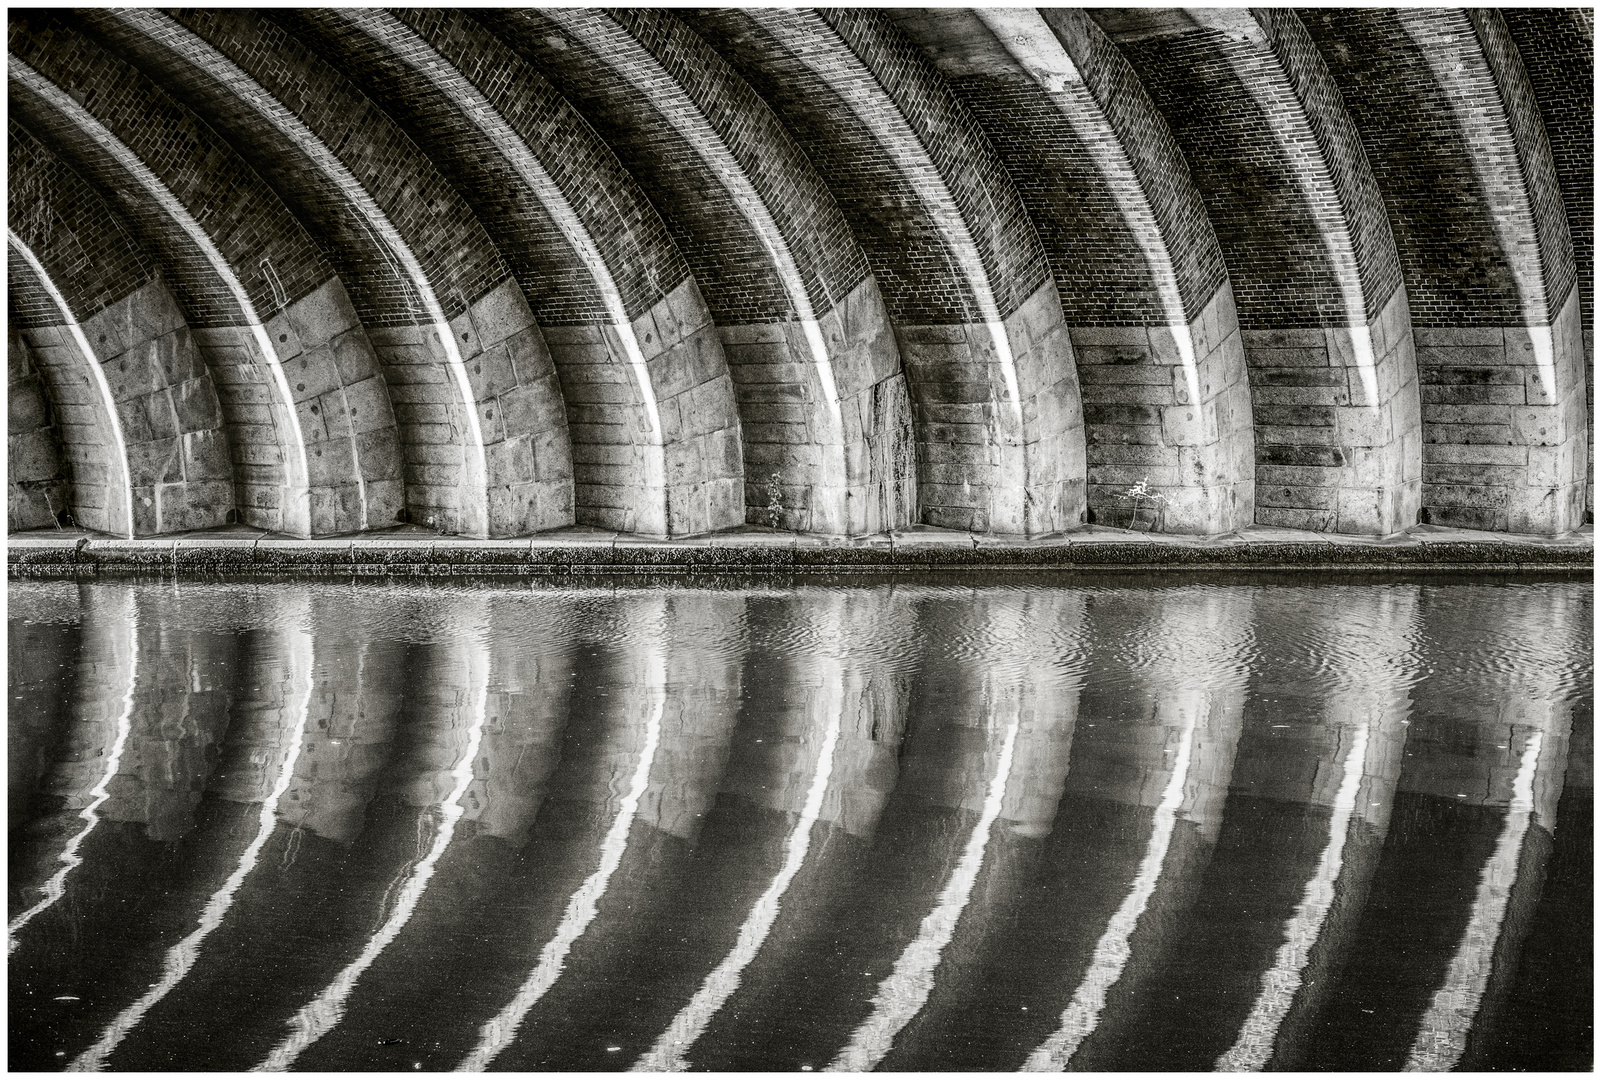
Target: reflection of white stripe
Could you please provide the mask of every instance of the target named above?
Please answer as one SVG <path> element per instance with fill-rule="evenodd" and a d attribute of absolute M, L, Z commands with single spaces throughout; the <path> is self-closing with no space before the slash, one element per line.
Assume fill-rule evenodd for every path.
<path fill-rule="evenodd" d="M 1329 840 L 1317 868 L 1285 930 L 1286 939 L 1277 952 L 1274 967 L 1264 975 L 1259 996 L 1233 1047 L 1218 1058 L 1215 1068 L 1219 1071 L 1253 1071 L 1262 1069 L 1272 1053 L 1276 1035 L 1302 983 L 1302 973 L 1334 899 L 1335 885 L 1341 871 L 1343 851 L 1362 776 L 1368 740 L 1367 726 L 1357 728 L 1344 763 L 1342 781 L 1333 804 Z"/>
<path fill-rule="evenodd" d="M 195 930 L 167 952 L 162 978 L 114 1019 L 95 1044 L 72 1062 L 68 1071 L 99 1071 L 123 1039 L 138 1025 L 146 1014 L 180 983 L 198 960 L 202 943 L 221 924 L 243 882 L 252 871 L 275 826 L 277 805 L 290 783 L 304 743 L 313 685 L 311 670 L 311 640 L 306 632 L 295 633 L 292 671 L 300 684 L 292 691 L 300 700 L 289 716 L 293 740 L 274 785 L 260 810 L 258 833 L 243 854 L 232 875 L 210 899 Z"/>
<path fill-rule="evenodd" d="M 553 938 L 543 947 L 538 964 L 510 1003 L 481 1027 L 479 1044 L 458 1066 L 456 1071 L 483 1071 L 510 1044 L 527 1013 L 559 978 L 567 953 L 597 915 L 598 904 L 622 858 L 635 814 L 646 788 L 660 738 L 662 716 L 665 703 L 665 666 L 660 652 L 652 652 L 649 663 L 649 684 L 652 697 L 645 741 L 629 790 L 621 803 L 616 817 L 601 845 L 601 863 L 570 900 Z"/>
<path fill-rule="evenodd" d="M 1130 235 L 1140 248 L 1170 323 L 1169 329 L 1178 349 L 1192 404 L 1201 404 L 1199 381 L 1189 326 L 1167 242 L 1131 161 L 1073 61 L 1042 16 L 1034 10 L 977 7 L 974 12 L 1025 72 L 1052 98 L 1091 157 L 1128 225 Z"/>
<path fill-rule="evenodd" d="M 1093 952 L 1087 975 L 1062 1015 L 1059 1029 L 1032 1053 L 1021 1071 L 1063 1071 L 1082 1042 L 1097 1027 L 1108 989 L 1119 980 L 1130 955 L 1129 940 L 1154 890 L 1167 852 L 1188 773 L 1195 728 L 1202 705 L 1194 702 L 1181 740 L 1173 773 L 1154 814 L 1153 829 L 1146 853 L 1129 894 L 1113 916 Z"/>
<path fill-rule="evenodd" d="M 479 128 L 534 193 L 591 275 L 635 373 L 650 424 L 653 439 L 660 444 L 662 432 L 656 399 L 644 357 L 611 270 L 596 245 L 588 229 L 563 192 L 518 133 L 484 94 L 409 26 L 392 14 L 376 10 L 329 9 L 329 13 L 348 22 L 374 40 L 386 45 L 417 74 L 428 80 L 438 92 L 457 105 L 463 119 Z"/>
<path fill-rule="evenodd" d="M 741 162 L 685 91 L 669 76 L 649 84 L 659 115 L 687 141 L 740 210 L 767 253 L 805 334 L 835 431 L 843 434 L 841 407 L 832 368 L 804 280 L 796 264 L 787 241 Z M 662 69 L 654 57 L 621 27 L 608 22 L 605 42 L 598 42 L 592 53 L 632 84 L 641 82 L 641 70 Z M 595 29 L 579 23 L 595 14 L 551 9 L 544 13 L 575 36 L 592 37 Z"/>
<path fill-rule="evenodd" d="M 881 984 L 873 1002 L 874 1012 L 853 1034 L 851 1041 L 828 1066 L 827 1071 L 869 1071 L 889 1053 L 895 1036 L 919 1013 L 933 988 L 933 974 L 965 908 L 981 867 L 992 826 L 1001 810 L 1012 762 L 1019 721 L 1016 714 L 1008 725 L 996 768 L 981 814 L 962 857 L 942 893 L 934 910 L 923 920 L 916 938 L 906 947 L 889 976 Z"/>
<path fill-rule="evenodd" d="M 64 298 L 34 253 L 15 231 L 8 227 L 8 241 L 34 272 L 40 283 L 58 307 L 76 347 L 89 371 L 91 382 L 98 393 L 102 409 L 107 417 L 117 465 L 121 474 L 121 492 L 126 509 L 127 538 L 134 537 L 132 480 L 127 457 L 126 442 L 116 405 L 103 369 Z"/>
<path fill-rule="evenodd" d="M 461 398 L 468 430 L 466 489 L 472 512 L 488 527 L 487 459 L 475 397 L 455 337 L 423 267 L 378 204 L 349 169 L 306 124 L 218 50 L 166 14 L 152 10 L 122 9 L 109 14 L 153 40 L 161 43 L 221 85 L 300 150 L 353 207 L 385 248 L 400 262 L 434 327 Z"/>
<path fill-rule="evenodd" d="M 1520 851 L 1532 817 L 1534 778 L 1544 733 L 1535 729 L 1527 737 L 1504 826 L 1491 856 L 1483 867 L 1468 926 L 1454 956 L 1444 982 L 1433 997 L 1411 1049 L 1403 1071 L 1446 1071 L 1452 1069 L 1461 1057 L 1490 975 L 1493 956 L 1517 874 Z"/>
<path fill-rule="evenodd" d="M 305 446 L 295 405 L 279 358 L 249 296 L 233 269 L 188 210 L 144 162 L 82 106 L 50 81 L 13 56 L 9 58 L 9 72 L 62 115 L 117 161 L 161 208 L 200 251 L 233 296 L 271 373 L 290 429 L 291 443 L 286 469 L 297 468 L 299 473 L 285 478 L 290 486 L 299 487 L 307 484 L 308 468 Z"/>
<path fill-rule="evenodd" d="M 465 810 L 459 803 L 471 782 L 485 722 L 488 690 L 487 665 L 483 650 L 474 649 L 468 656 L 468 684 L 473 703 L 467 744 L 453 771 L 454 787 L 441 806 L 442 822 L 429 852 L 418 865 L 400 893 L 390 917 L 368 943 L 361 954 L 344 969 L 317 999 L 304 1006 L 291 1021 L 292 1031 L 254 1071 L 284 1071 L 310 1046 L 338 1024 L 343 1016 L 345 1003 L 363 973 L 399 934 L 413 914 L 433 874 L 435 865 L 452 839 L 455 827 Z"/>
<path fill-rule="evenodd" d="M 128 686 L 115 727 L 115 734 L 100 780 L 91 791 L 91 802 L 78 813 L 85 822 L 83 829 L 70 839 L 59 857 L 61 868 L 43 886 L 44 897 L 33 906 L 16 917 L 8 926 L 8 954 L 18 947 L 17 933 L 36 916 L 56 903 L 63 897 L 67 875 L 83 861 L 76 853 L 85 839 L 99 822 L 98 810 L 109 796 L 108 783 L 116 775 L 130 730 L 137 676 L 138 650 L 138 618 L 136 607 L 129 621 L 129 671 Z"/>
<path fill-rule="evenodd" d="M 831 722 L 819 751 L 818 765 L 800 816 L 786 843 L 786 861 L 771 885 L 757 901 L 740 930 L 735 945 L 649 1051 L 633 1066 L 631 1071 L 683 1071 L 688 1067 L 684 1055 L 704 1032 L 709 1023 L 740 984 L 740 975 L 762 947 L 779 913 L 779 902 L 807 856 L 812 828 L 820 812 L 831 772 L 841 724 L 843 696 L 838 677 L 830 689 Z"/>

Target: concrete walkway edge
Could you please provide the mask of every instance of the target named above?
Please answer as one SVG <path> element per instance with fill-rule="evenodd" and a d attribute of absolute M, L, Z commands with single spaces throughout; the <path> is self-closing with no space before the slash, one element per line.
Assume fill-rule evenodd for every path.
<path fill-rule="evenodd" d="M 1419 526 L 1391 537 L 1351 537 L 1260 527 L 1211 538 L 1158 535 L 1094 527 L 1033 540 L 1012 540 L 930 528 L 861 539 L 824 538 L 750 527 L 686 540 L 655 540 L 588 529 L 571 529 L 509 540 L 470 540 L 414 530 L 310 540 L 293 539 L 242 528 L 133 540 L 45 531 L 10 536 L 6 560 L 11 578 L 72 578 L 105 574 L 343 576 L 510 574 L 514 575 L 711 573 L 906 572 L 937 570 L 1370 570 L 1584 571 L 1593 564 L 1592 527 L 1557 539 Z"/>

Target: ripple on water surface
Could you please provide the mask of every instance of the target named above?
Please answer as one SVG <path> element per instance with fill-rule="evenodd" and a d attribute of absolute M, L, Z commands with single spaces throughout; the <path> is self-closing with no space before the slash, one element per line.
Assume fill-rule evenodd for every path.
<path fill-rule="evenodd" d="M 1128 577 L 980 586 L 948 578 L 865 585 L 666 587 L 473 584 L 12 583 L 9 587 L 10 1060 L 17 1069 L 476 1068 L 981 1069 L 1589 1067 L 1590 969 L 1562 945 L 1565 929 L 1590 906 L 1591 584 L 1468 579 L 1312 584 L 1130 582 Z"/>

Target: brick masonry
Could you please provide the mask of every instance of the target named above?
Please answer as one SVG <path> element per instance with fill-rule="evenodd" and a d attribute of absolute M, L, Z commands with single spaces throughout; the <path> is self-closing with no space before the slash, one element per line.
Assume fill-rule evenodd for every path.
<path fill-rule="evenodd" d="M 711 321 L 686 265 L 644 196 L 584 121 L 530 66 L 477 23 L 458 13 L 411 13 L 411 24 L 372 13 L 339 17 L 312 13 L 290 22 L 388 111 L 455 182 L 504 253 L 550 342 L 576 438 L 574 512 L 582 522 L 661 535 L 696 533 L 743 522 L 738 422 L 717 335 L 698 332 Z M 631 366 L 636 351 L 662 383 L 651 382 L 649 406 Z M 661 434 L 652 432 L 650 408 L 668 420 Z M 419 87 L 416 69 L 430 65 L 432 84 Z M 603 346 L 604 372 L 596 370 L 595 345 Z M 552 129 L 567 133 L 560 143 L 548 137 Z M 666 336 L 654 323 L 661 314 Z"/>
<path fill-rule="evenodd" d="M 244 522 L 301 536 L 346 532 L 393 520 L 397 507 L 365 504 L 365 479 L 380 482 L 371 492 L 384 504 L 383 472 L 365 477 L 351 454 L 331 456 L 318 442 L 332 403 L 303 402 L 292 388 L 286 396 L 272 369 L 287 362 L 284 327 L 264 339 L 247 327 L 252 319 L 280 320 L 324 305 L 344 288 L 310 238 L 271 189 L 202 122 L 140 74 L 89 39 L 56 22 L 26 38 L 13 31 L 13 46 L 25 49 L 81 106 L 88 118 L 77 121 L 33 95 L 23 95 L 53 139 L 103 191 L 113 192 L 174 292 L 212 373 L 225 417 L 236 473 L 236 507 Z M 361 327 L 340 325 L 341 349 L 351 356 L 373 352 Z M 388 417 L 388 401 L 362 410 Z M 356 393 L 385 392 L 381 380 Z M 148 172 L 142 177 L 130 170 L 130 157 Z M 315 467 L 321 482 L 310 482 L 305 474 Z M 301 319 L 305 331 L 320 321 Z"/>
<path fill-rule="evenodd" d="M 1078 402 L 1071 346 L 1058 309 L 1037 301 L 1050 276 L 1047 261 L 1010 179 L 978 125 L 915 46 L 881 12 L 813 13 L 798 12 L 705 12 L 685 17 L 762 94 L 812 160 L 862 244 L 895 329 L 911 395 L 918 454 L 919 519 L 926 523 L 1014 534 L 1051 532 L 1083 521 L 1083 433 L 1078 408 L 1042 404 L 1043 397 Z"/>
<path fill-rule="evenodd" d="M 1503 24 L 1495 12 L 1343 11 L 1320 9 L 1300 13 L 1346 100 L 1387 206 L 1406 282 L 1420 382 L 1424 454 L 1421 519 L 1429 523 L 1539 533 L 1567 531 L 1584 521 L 1586 478 L 1585 356 L 1573 252 L 1553 160 L 1527 76 Z"/>
<path fill-rule="evenodd" d="M 1382 199 L 1338 90 L 1302 24 L 1288 11 L 1179 12 L 1099 9 L 1093 15 L 1127 55 L 1175 134 L 1217 230 L 1239 312 L 1254 408 L 1273 411 L 1255 414 L 1258 522 L 1327 531 L 1395 533 L 1417 519 L 1420 443 L 1415 409 L 1392 410 L 1397 389 L 1416 394 L 1407 303 Z"/>
<path fill-rule="evenodd" d="M 417 147 L 346 79 L 279 27 L 247 13 L 201 12 L 186 25 L 150 16 L 133 19 L 98 15 L 95 29 L 124 48 L 254 160 L 265 160 L 264 175 L 299 215 L 313 223 L 345 265 L 336 263 L 389 386 L 407 469 L 403 475 L 407 515 L 447 531 L 500 537 L 571 522 L 571 495 L 553 501 L 535 489 L 568 471 L 566 443 L 551 462 L 529 460 L 538 439 L 484 440 L 481 420 L 468 414 L 488 406 L 483 400 L 468 401 L 473 376 L 457 370 L 467 351 L 454 340 L 447 347 L 436 324 L 442 318 L 454 321 L 512 278 L 510 272 L 472 212 Z M 521 293 L 505 300 L 523 309 L 512 321 L 533 324 Z M 555 382 L 536 370 L 528 387 L 555 391 Z M 558 402 L 541 405 L 546 415 L 559 417 Z M 261 80 L 256 90 L 243 89 L 242 79 Z"/>
<path fill-rule="evenodd" d="M 1502 8 L 1500 13 L 1516 46 L 1539 108 L 1559 180 L 1569 231 L 1574 248 L 1584 338 L 1588 427 L 1586 493 L 1587 521 L 1594 515 L 1594 362 L 1593 339 L 1594 238 L 1593 184 L 1594 144 L 1593 124 L 1594 34 L 1590 9 Z"/>
<path fill-rule="evenodd" d="M 554 83 L 647 190 L 689 265 L 724 347 L 744 441 L 744 514 L 749 521 L 780 519 L 817 532 L 854 534 L 881 529 L 903 502 L 885 492 L 912 491 L 911 456 L 877 454 L 881 425 L 908 408 L 879 289 L 861 287 L 869 275 L 866 261 L 822 181 L 774 114 L 741 77 L 686 25 L 667 13 L 634 11 L 613 18 L 596 12 L 498 13 L 490 25 Z M 905 475 L 880 477 L 874 463 L 905 468 Z M 832 381 L 839 408 L 836 416 L 821 366 Z M 816 338 L 805 330 L 810 320 L 820 328 Z"/>
<path fill-rule="evenodd" d="M 1588 519 L 1591 243 L 1588 13 L 1528 10 L 970 11 L 271 12 L 104 10 L 17 12 L 10 21 L 11 319 L 19 475 L 69 493 L 80 524 L 149 534 L 223 516 L 301 536 L 353 532 L 405 519 L 475 536 L 514 536 L 574 522 L 659 536 L 693 535 L 744 520 L 827 534 L 862 534 L 919 520 L 973 531 L 1038 533 L 1072 524 L 1081 503 L 1098 523 L 1129 521 L 1131 486 L 1161 495 L 1158 529 L 1214 533 L 1253 522 L 1371 535 L 1425 523 L 1559 534 Z"/>
<path fill-rule="evenodd" d="M 53 413 L 41 371 L 34 364 L 31 353 L 15 326 L 8 329 L 8 471 L 8 528 L 12 531 L 56 526 L 65 512 L 69 524 L 72 495 L 69 465 L 62 446 L 62 432 Z"/>
<path fill-rule="evenodd" d="M 13 126 L 10 157 L 17 185 L 32 197 L 12 203 L 44 217 L 40 222 L 19 223 L 30 244 L 51 265 L 58 259 L 57 244 L 96 249 L 102 259 L 83 253 L 51 272 L 63 285 L 70 307 L 81 313 L 103 308 L 106 297 L 133 291 L 131 281 L 106 282 L 105 275 L 125 271 L 116 255 L 138 248 L 141 259 L 170 286 L 213 378 L 236 469 L 235 511 L 246 524 L 310 536 L 306 521 L 304 481 L 289 483 L 285 466 L 299 451 L 298 438 L 284 414 L 284 404 L 252 333 L 236 326 L 246 318 L 211 262 L 188 233 L 103 146 L 41 99 L 25 91 L 12 97 L 28 102 L 27 111 L 40 117 L 39 125 L 73 153 L 79 170 L 98 181 L 93 188 L 25 131 Z M 127 207 L 131 228 L 123 230 L 122 218 L 102 200 L 103 191 Z"/>
<path fill-rule="evenodd" d="M 996 146 L 1040 231 L 1070 334 L 1083 404 L 1090 519 L 1129 524 L 1135 505 L 1128 491 L 1142 482 L 1163 500 L 1160 529 L 1219 533 L 1250 522 L 1252 513 L 1250 402 L 1228 279 L 1207 215 L 1172 136 L 1117 47 L 1083 13 L 1061 9 L 1015 25 L 962 12 L 908 12 L 899 23 L 936 63 Z M 1207 420 L 1199 420 L 1186 369 L 1195 372 Z"/>

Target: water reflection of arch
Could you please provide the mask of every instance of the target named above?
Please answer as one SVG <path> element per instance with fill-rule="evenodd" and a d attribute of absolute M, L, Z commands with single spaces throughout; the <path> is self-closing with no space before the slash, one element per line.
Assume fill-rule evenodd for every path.
<path fill-rule="evenodd" d="M 180 911 L 207 891 L 212 832 L 196 813 L 229 725 L 227 703 L 235 675 L 235 626 L 229 605 L 216 589 L 178 597 L 164 586 L 105 583 L 83 590 L 84 639 L 72 699 L 73 713 L 84 720 L 69 729 L 66 752 L 50 785 L 82 824 L 59 850 L 58 868 L 33 907 L 12 921 L 12 931 L 21 946 L 12 970 L 32 987 L 41 1006 L 13 1020 L 12 1061 L 57 1069 L 63 1056 L 83 1050 L 137 991 L 125 982 L 112 991 L 89 988 L 96 972 L 124 971 L 135 980 L 158 974 L 174 907 Z"/>
<path fill-rule="evenodd" d="M 1506 630 L 1523 639 L 1548 633 L 1545 663 L 1523 671 L 1496 706 L 1496 725 L 1509 727 L 1515 738 L 1522 734 L 1517 770 L 1508 790 L 1506 812 L 1493 850 L 1480 869 L 1467 924 L 1417 1030 L 1404 1067 L 1410 1071 L 1451 1069 L 1460 1066 L 1470 1048 L 1485 1053 L 1490 1047 L 1473 1043 L 1494 1017 L 1533 915 L 1533 896 L 1539 892 L 1564 781 L 1574 704 L 1563 678 L 1557 684 L 1530 674 L 1563 670 L 1568 643 L 1582 639 L 1591 622 L 1589 607 L 1576 592 L 1567 591 L 1519 605 Z"/>
<path fill-rule="evenodd" d="M 1262 797 L 1286 799 L 1329 810 L 1327 838 L 1291 912 L 1284 920 L 1273 964 L 1261 974 L 1256 996 L 1231 1045 L 1217 1058 L 1216 1067 L 1236 1071 L 1292 1068 L 1327 997 L 1329 981 L 1350 948 L 1357 915 L 1362 911 L 1386 834 L 1404 753 L 1412 685 L 1417 677 L 1418 587 L 1401 585 L 1381 591 L 1365 588 L 1263 595 L 1258 601 L 1260 671 L 1290 674 L 1283 682 L 1297 684 L 1296 666 L 1315 668 L 1317 706 L 1304 728 L 1316 744 L 1312 775 L 1296 776 L 1282 755 L 1238 759 L 1235 784 Z M 1300 645 L 1293 627 L 1312 621 L 1312 642 L 1296 656 L 1284 656 L 1286 643 Z M 1237 1030 L 1234 1023 L 1222 1027 L 1226 1035 Z M 1279 719 L 1292 720 L 1290 709 Z"/>
<path fill-rule="evenodd" d="M 248 626 L 235 702 L 238 722 L 211 791 L 243 826 L 221 872 L 239 875 L 238 888 L 189 969 L 150 1010 L 150 1019 L 128 1031 L 110 1064 L 120 1069 L 163 1068 L 180 1059 L 205 1067 L 246 1069 L 273 1045 L 286 1014 L 327 981 L 326 966 L 337 966 L 353 922 L 364 936 L 372 930 L 370 908 L 349 919 L 339 901 L 353 908 L 372 898 L 362 887 L 367 864 L 353 839 L 364 834 L 381 767 L 390 760 L 399 702 L 405 690 L 406 658 L 392 620 L 411 617 L 406 591 L 268 586 L 256 592 L 228 585 Z M 319 770 L 319 760 L 346 739 L 357 751 Z M 389 853 L 380 826 L 363 837 L 378 850 L 376 863 Z M 255 866 L 240 876 L 250 854 L 247 844 L 256 847 Z M 415 847 L 416 813 L 404 825 Z M 394 870 L 386 864 L 378 869 L 385 884 Z M 238 977 L 244 964 L 250 966 L 250 979 Z"/>
<path fill-rule="evenodd" d="M 809 620 L 813 632 L 829 631 L 832 621 L 851 641 L 847 655 L 835 657 L 797 641 L 790 656 L 822 652 L 815 669 L 796 667 L 790 675 L 800 686 L 815 685 L 820 702 L 832 694 L 830 665 L 843 666 L 845 713 L 821 817 L 836 803 L 859 810 L 834 827 L 819 826 L 765 939 L 743 967 L 722 971 L 739 982 L 705 1022 L 704 1033 L 682 1055 L 691 1068 L 823 1066 L 850 1039 L 852 1028 L 869 1016 L 876 982 L 893 973 L 899 956 L 913 944 L 915 956 L 902 967 L 912 983 L 920 983 L 928 956 L 938 957 L 967 901 L 1006 794 L 1008 751 L 1017 745 L 1021 703 L 1006 678 L 990 675 L 980 657 L 1002 660 L 995 642 L 1016 640 L 1005 628 L 1006 605 L 965 623 L 971 594 L 896 586 L 895 591 L 863 590 L 838 617 L 821 610 Z M 917 700 L 897 702 L 919 671 L 928 671 L 929 625 L 944 618 L 972 647 L 955 661 L 961 672 L 939 689 L 925 689 Z M 968 872 L 953 884 L 952 866 L 965 858 Z M 894 723 L 903 713 L 911 726 L 904 738 Z M 856 1001 L 856 1009 L 829 1016 L 844 1001 Z M 938 910 L 939 915 L 922 935 L 924 919 Z"/>
<path fill-rule="evenodd" d="M 883 592 L 872 590 L 803 590 L 747 598 L 742 711 L 734 747 L 719 790 L 723 842 L 708 868 L 706 944 L 676 978 L 667 1008 L 642 1019 L 635 1034 L 645 1037 L 638 1046 L 627 1046 L 635 1071 L 678 1071 L 687 1067 L 687 1055 L 742 982 L 783 912 L 796 905 L 789 891 L 816 844 L 826 843 L 831 826 L 855 835 L 871 831 L 895 778 L 895 751 L 904 723 L 900 688 L 859 661 L 862 653 L 878 657 L 888 608 Z"/>
<path fill-rule="evenodd" d="M 66 732 L 60 754 L 44 781 L 45 794 L 60 802 L 58 811 L 30 824 L 30 833 L 39 838 L 38 846 L 27 845 L 25 859 L 36 851 L 45 857 L 19 875 L 14 868 L 10 884 L 15 898 L 20 883 L 22 909 L 8 920 L 8 949 L 14 951 L 21 942 L 17 935 L 28 923 L 60 900 L 71 872 L 82 862 L 78 849 L 103 818 L 101 809 L 109 796 L 108 785 L 118 771 L 132 724 L 138 642 L 137 610 L 131 590 L 123 587 L 81 594 L 83 637 L 73 683 L 72 720 Z"/>
<path fill-rule="evenodd" d="M 262 1063 L 262 1069 L 285 1070 L 343 1020 L 347 1004 L 363 976 L 405 928 L 421 901 L 465 811 L 463 800 L 472 781 L 485 723 L 488 691 L 488 661 L 485 634 L 487 597 L 469 594 L 445 603 L 428 603 L 431 597 L 416 597 L 405 618 L 427 645 L 418 650 L 405 702 L 412 728 L 393 775 L 394 791 L 403 805 L 416 813 L 417 841 L 412 855 L 396 868 L 378 901 L 373 928 L 355 956 L 290 1019 L 287 1033 Z"/>
<path fill-rule="evenodd" d="M 1240 630 L 1240 599 L 1192 612 L 1174 603 L 1130 624 L 1128 598 L 1066 591 L 1047 598 L 1058 607 L 1056 621 L 1040 610 L 1028 612 L 1013 651 L 1025 673 L 1020 685 L 1037 696 L 1038 713 L 1063 725 L 1054 739 L 1029 750 L 1024 726 L 1014 777 L 1027 800 L 1045 812 L 1036 817 L 1004 809 L 1014 824 L 996 837 L 973 899 L 937 969 L 927 1005 L 899 1034 L 882 1066 L 892 1069 L 1017 1066 L 1062 1024 L 1061 1014 L 1079 987 L 1089 996 L 1120 971 L 1113 956 L 1156 889 L 1177 814 L 1208 820 L 1216 787 L 1227 781 L 1233 736 L 1239 725 L 1239 694 L 1213 694 L 1196 678 L 1205 657 L 1176 655 L 1190 621 L 1202 618 L 1225 651 Z M 1109 849 L 1129 856 L 1107 865 Z M 1085 874 L 1099 860 L 1108 874 Z M 1041 631 L 1055 622 L 1061 629 L 1054 636 Z M 1113 830 L 1096 834 L 1112 814 Z"/>
<path fill-rule="evenodd" d="M 695 886 L 693 860 L 722 778 L 741 696 L 745 598 L 738 593 L 675 589 L 638 592 L 618 599 L 597 622 L 604 643 L 615 649 L 607 674 L 617 689 L 615 709 L 645 737 L 631 768 L 618 769 L 609 786 L 617 807 L 588 878 L 573 892 L 554 927 L 537 933 L 544 944 L 519 986 L 479 1030 L 477 1044 L 457 1068 L 585 1067 L 561 1056 L 591 1043 L 602 1064 L 617 1062 L 603 1046 L 620 1043 L 640 1020 L 632 1015 L 646 991 L 624 997 L 607 992 L 610 987 L 633 986 L 664 974 L 680 936 L 666 929 L 675 923 L 685 891 Z"/>
<path fill-rule="evenodd" d="M 221 926 L 246 880 L 251 876 L 276 825 L 276 810 L 303 747 L 311 679 L 312 644 L 304 594 L 294 591 L 261 591 L 240 586 L 200 591 L 203 597 L 227 604 L 227 613 L 209 611 L 193 596 L 184 599 L 188 619 L 205 623 L 222 616 L 241 619 L 247 629 L 241 677 L 227 689 L 250 687 L 227 709 L 226 738 L 219 736 L 219 767 L 207 783 L 208 792 L 221 801 L 256 811 L 256 821 L 228 829 L 232 815 L 223 816 L 222 828 L 205 829 L 196 846 L 208 848 L 201 871 L 214 880 L 228 872 L 198 913 L 191 930 L 165 952 L 157 980 L 107 1024 L 93 1044 L 70 1063 L 71 1071 L 101 1071 L 129 1035 L 183 982 L 201 957 L 204 942 Z M 183 1013 L 168 1025 L 183 1027 Z M 176 611 L 165 615 L 176 623 Z"/>
<path fill-rule="evenodd" d="M 8 709 L 7 714 L 8 829 L 14 834 L 34 820 L 35 815 L 48 816 L 40 802 L 41 788 L 55 760 L 62 752 L 71 715 L 68 708 L 81 637 L 80 585 L 72 581 L 9 582 L 7 600 Z"/>
<path fill-rule="evenodd" d="M 1306 1018 L 1315 1000 L 1302 991 L 1321 980 L 1342 926 L 1327 925 L 1337 886 L 1347 915 L 1372 871 L 1373 827 L 1383 828 L 1398 765 L 1412 661 L 1409 648 L 1415 600 L 1404 587 L 1390 592 L 1262 591 L 1254 597 L 1252 689 L 1228 782 L 1227 802 L 1217 808 L 1216 844 L 1190 876 L 1188 900 L 1170 913 L 1160 968 L 1138 952 L 1131 972 L 1147 967 L 1144 976 L 1127 981 L 1096 1038 L 1088 1041 L 1075 1064 L 1093 1069 L 1110 1060 L 1131 1068 L 1261 1068 L 1284 1033 L 1288 1013 L 1293 1026 Z"/>
<path fill-rule="evenodd" d="M 1508 917 L 1523 910 L 1516 897 L 1538 879 L 1549 827 L 1560 791 L 1572 699 L 1570 639 L 1583 638 L 1576 591 L 1480 586 L 1421 589 L 1419 661 L 1420 671 L 1391 819 L 1364 908 L 1349 936 L 1352 945 L 1329 989 L 1329 1002 L 1300 1057 L 1325 1069 L 1450 1068 L 1477 1033 L 1496 966 L 1516 964 L 1522 927 Z M 1488 622 L 1482 612 L 1494 601 L 1500 617 Z"/>
<path fill-rule="evenodd" d="M 917 1068 L 929 1043 L 943 1043 L 959 1027 L 965 1031 L 950 1042 L 984 1043 L 986 1036 L 970 1030 L 1001 1025 L 967 1025 L 961 1017 L 990 995 L 982 989 L 998 935 L 1015 922 L 1020 894 L 1027 892 L 1057 818 L 1069 770 L 1081 693 L 1092 649 L 1086 625 L 1086 594 L 1081 590 L 1006 592 L 997 590 L 962 599 L 979 609 L 980 640 L 951 650 L 969 663 L 967 694 L 953 687 L 956 709 L 980 711 L 1017 728 L 1010 762 L 991 779 L 988 790 L 967 785 L 961 801 L 981 817 L 963 857 L 953 870 L 939 901 L 878 991 L 875 1012 L 858 1029 L 830 1068 L 880 1066 L 889 1069 Z M 929 1053 L 930 1067 L 950 1067 L 950 1045 Z M 988 810 L 994 817 L 982 847 L 974 847 Z M 940 941 L 942 907 L 948 909 L 949 927 Z M 964 863 L 976 854 L 967 883 Z"/>

